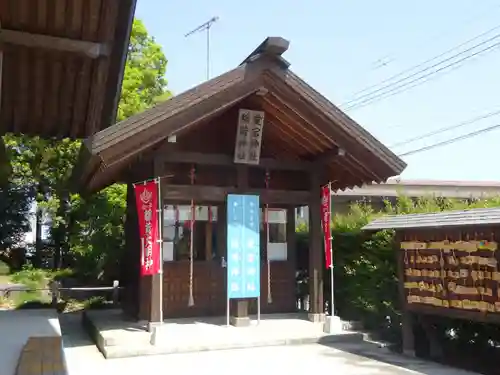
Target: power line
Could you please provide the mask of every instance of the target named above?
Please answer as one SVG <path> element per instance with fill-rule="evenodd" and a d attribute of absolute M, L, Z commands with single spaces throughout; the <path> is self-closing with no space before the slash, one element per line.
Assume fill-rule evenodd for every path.
<path fill-rule="evenodd" d="M 399 147 L 420 140 L 451 130 L 453 130 L 468 125 L 472 124 L 484 119 L 500 114 L 500 109 L 493 111 L 483 115 L 477 116 L 471 119 L 463 121 L 457 124 L 450 126 L 443 127 L 431 132 L 418 136 L 401 141 L 390 146 L 392 148 Z"/>
<path fill-rule="evenodd" d="M 451 27 L 445 29 L 433 35 L 418 42 L 413 45 L 415 47 L 419 47 L 425 43 L 432 41 L 434 42 L 449 34 L 456 29 L 456 26 L 459 25 L 461 29 L 470 24 L 474 21 L 484 18 L 484 16 L 489 15 L 493 12 L 495 12 L 500 8 L 500 4 L 494 4 L 496 5 L 490 6 L 486 9 L 484 9 L 479 13 L 458 22 Z M 372 64 L 372 69 L 377 69 L 387 65 L 391 62 L 397 59 L 397 54 L 391 53 L 387 53 L 384 57 L 376 59 Z M 366 91 L 373 87 L 378 85 L 379 83 L 359 91 L 353 94 L 353 96 Z M 444 53 L 450 52 L 455 49 L 467 43 L 466 41 L 458 46 L 454 47 L 446 52 Z M 402 74 L 417 67 L 413 67 L 406 70 L 396 75 Z M 389 57 L 390 59 L 387 63 L 381 63 L 381 62 L 388 59 Z M 431 59 L 430 61 L 443 55 L 442 54 L 438 56 Z M 420 64 L 423 64 L 429 62 L 429 59 L 424 62 Z M 387 80 L 381 82 L 383 83 L 387 81 Z M 474 40 L 475 38 L 471 39 Z M 470 42 L 471 40 L 467 41 Z"/>
<path fill-rule="evenodd" d="M 500 123 L 483 129 L 468 133 L 458 137 L 453 138 L 427 146 L 406 152 L 398 155 L 399 157 L 403 157 L 412 155 L 447 145 L 476 136 L 492 131 L 496 129 L 500 128 Z"/>
<path fill-rule="evenodd" d="M 189 32 L 185 34 L 185 37 L 188 37 L 198 32 L 206 31 L 206 75 L 207 81 L 210 77 L 210 29 L 213 25 L 214 23 L 218 21 L 219 17 L 215 16 L 217 17 L 212 17 L 211 19 Z"/>
<path fill-rule="evenodd" d="M 466 56 L 445 66 L 416 78 L 408 82 L 404 83 L 389 90 L 380 94 L 367 98 L 351 105 L 345 108 L 347 110 L 359 109 L 375 101 L 379 101 L 386 98 L 393 96 L 401 92 L 407 91 L 412 88 L 420 85 L 426 82 L 430 81 L 430 79 L 423 81 L 423 79 L 429 77 L 434 78 L 436 77 L 431 77 L 449 68 L 453 67 L 460 68 L 463 64 L 456 66 L 459 64 L 474 57 L 486 52 L 490 51 L 499 46 L 500 46 L 500 42 L 498 42 L 471 54 Z M 410 84 L 417 82 L 417 84 L 407 87 Z M 395 92 L 393 92 L 402 88 L 406 89 Z M 499 33 L 496 38 L 500 37 Z M 390 88 L 391 85 L 387 86 Z"/>
<path fill-rule="evenodd" d="M 424 68 L 414 73 L 400 79 L 394 82 L 372 91 L 348 102 L 345 105 L 349 106 L 349 104 L 354 103 L 351 106 L 356 106 L 356 102 L 358 102 L 363 98 L 372 96 L 377 93 L 384 90 L 396 85 L 429 70 L 437 67 L 442 64 L 446 62 L 454 59 L 483 45 L 493 41 L 496 39 L 500 38 L 500 34 L 496 34 L 496 35 L 471 47 L 436 63 L 430 66 Z M 474 54 L 471 55 L 466 55 L 466 58 L 473 57 Z M 458 61 L 459 63 L 465 59 L 462 59 Z M 424 77 L 428 76 L 430 74 L 426 74 Z M 436 71 L 434 72 L 439 72 L 439 69 Z M 414 82 L 413 80 L 409 82 Z M 482 50 L 478 52 L 482 52 Z"/>
<path fill-rule="evenodd" d="M 437 72 L 438 76 L 434 74 L 426 77 L 420 80 L 416 80 L 416 82 L 409 86 L 401 85 L 387 93 L 383 93 L 375 98 L 368 99 L 356 105 L 356 104 L 351 107 L 346 108 L 346 110 L 351 109 L 349 110 L 354 110 L 365 107 L 375 101 L 380 101 L 387 98 L 412 89 L 413 88 L 424 84 L 428 82 L 450 73 L 460 68 L 460 66 L 449 67 L 451 68 L 447 71 L 443 71 Z"/>
<path fill-rule="evenodd" d="M 366 96 L 368 94 L 362 95 L 358 95 L 363 93 L 393 80 L 405 74 L 415 70 L 446 55 L 451 52 L 460 48 L 482 37 L 483 37 L 500 28 L 500 24 L 476 36 L 437 55 L 418 64 L 404 70 L 376 84 L 367 87 L 353 94 L 353 99 L 341 105 L 341 106 L 348 105 L 353 102 L 359 100 L 359 98 Z M 478 46 L 479 45 L 474 45 L 472 49 Z M 462 52 L 466 52 L 467 50 Z M 394 83 L 398 83 L 398 81 Z M 453 58 L 454 56 L 450 57 Z"/>

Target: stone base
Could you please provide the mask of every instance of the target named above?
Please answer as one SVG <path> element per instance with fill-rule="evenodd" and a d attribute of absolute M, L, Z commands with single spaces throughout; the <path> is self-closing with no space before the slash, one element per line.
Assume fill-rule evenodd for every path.
<path fill-rule="evenodd" d="M 324 323 L 325 321 L 325 314 L 315 313 L 308 313 L 308 320 L 314 323 Z"/>
<path fill-rule="evenodd" d="M 150 344 L 154 346 L 157 345 L 162 335 L 162 326 L 164 326 L 160 323 L 149 323 L 148 328 L 149 332 L 151 332 Z"/>
<path fill-rule="evenodd" d="M 410 350 L 406 349 L 407 350 L 403 350 L 402 354 L 409 357 L 416 358 L 416 355 L 414 350 Z"/>
<path fill-rule="evenodd" d="M 163 322 L 148 322 L 147 327 L 148 332 L 154 333 L 158 327 L 162 326 L 163 324 Z"/>
<path fill-rule="evenodd" d="M 342 333 L 343 331 L 343 323 L 340 318 L 341 317 L 335 316 L 327 316 L 324 325 L 324 332 L 329 334 L 333 334 Z"/>
<path fill-rule="evenodd" d="M 239 327 L 246 327 L 250 326 L 251 322 L 250 318 L 248 317 L 230 317 L 230 323 L 232 326 Z"/>

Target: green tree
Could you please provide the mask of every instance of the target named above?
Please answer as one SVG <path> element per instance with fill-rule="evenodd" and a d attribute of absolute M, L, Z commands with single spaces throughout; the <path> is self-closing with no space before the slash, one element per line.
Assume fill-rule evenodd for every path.
<path fill-rule="evenodd" d="M 10 251 L 24 240 L 24 235 L 29 229 L 29 211 L 30 207 L 29 200 L 25 197 L 29 194 L 23 187 L 19 187 L 9 182 L 0 185 L 0 254 L 6 256 Z"/>
<path fill-rule="evenodd" d="M 85 199 L 77 195 L 72 195 L 71 202 L 70 226 L 68 230 L 73 263 L 83 269 L 86 278 L 101 278 L 105 275 L 112 277 L 116 277 L 119 255 L 124 246 L 124 223 L 126 203 L 126 185 L 115 184 Z M 167 82 L 165 75 L 167 64 L 167 60 L 160 45 L 151 37 L 142 21 L 135 19 L 133 25 L 124 76 L 117 118 L 120 121 L 145 110 L 171 97 L 171 93 L 167 88 Z"/>
<path fill-rule="evenodd" d="M 73 223 L 70 227 L 69 240 L 71 247 L 71 263 L 65 265 L 79 270 L 82 276 L 87 280 L 100 279 L 104 276 L 116 279 L 118 270 L 118 262 L 120 258 L 120 254 L 124 246 L 124 222 L 126 206 L 126 185 L 120 184 L 114 184 L 106 189 L 84 200 L 78 195 L 73 195 L 71 201 L 72 217 Z"/>
<path fill-rule="evenodd" d="M 24 202 L 37 203 L 37 241 L 34 261 L 36 265 L 40 265 L 42 249 L 47 245 L 52 249 L 55 266 L 76 266 L 86 276 L 102 276 L 103 271 L 114 268 L 118 253 L 123 247 L 123 224 L 126 187 L 121 185 L 114 185 L 85 199 L 76 194 L 71 194 L 69 187 L 69 178 L 80 148 L 81 142 L 67 139 L 60 140 L 8 135 L 5 138 L 13 173 L 12 183 L 26 192 Z M 134 20 L 117 119 L 122 120 L 154 105 L 159 101 L 168 99 L 171 95 L 167 88 L 165 76 L 167 61 L 160 45 L 156 43 L 140 20 Z M 49 244 L 43 244 L 41 234 L 41 223 L 49 225 Z"/>
<path fill-rule="evenodd" d="M 122 88 L 121 98 L 118 111 L 118 120 L 120 121 L 135 114 L 143 111 L 161 101 L 167 100 L 171 97 L 171 93 L 167 88 L 167 82 L 165 75 L 167 64 L 167 60 L 161 46 L 151 37 L 142 21 L 135 19 L 133 25 L 124 76 Z"/>

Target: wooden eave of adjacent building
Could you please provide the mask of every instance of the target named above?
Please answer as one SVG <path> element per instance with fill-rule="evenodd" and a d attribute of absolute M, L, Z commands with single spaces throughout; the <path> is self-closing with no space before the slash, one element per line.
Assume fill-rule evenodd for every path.
<path fill-rule="evenodd" d="M 80 189 L 94 192 L 122 179 L 127 167 L 164 143 L 172 136 L 187 143 L 196 143 L 196 138 L 217 138 L 212 155 L 206 151 L 201 155 L 194 150 L 180 153 L 172 148 L 162 149 L 162 155 L 171 162 L 185 162 L 231 166 L 236 128 L 238 107 L 265 111 L 264 137 L 262 144 L 264 157 L 258 167 L 268 169 L 300 169 L 306 171 L 320 167 L 322 171 L 322 182 L 332 181 L 334 189 L 358 186 L 364 183 L 381 182 L 402 172 L 406 164 L 356 123 L 289 69 L 289 64 L 281 55 L 288 47 L 288 42 L 282 38 L 269 37 L 246 58 L 240 66 L 160 104 L 153 108 L 110 127 L 87 139 L 82 148 L 79 161 L 74 173 L 75 181 Z"/>
<path fill-rule="evenodd" d="M 480 227 L 492 227 L 500 225 L 500 208 L 495 207 L 489 208 L 479 208 L 464 210 L 438 212 L 401 215 L 387 215 L 376 219 L 364 226 L 361 230 L 370 231 L 376 231 L 392 229 L 398 232 L 409 231 L 454 230 L 460 229 L 467 230 Z"/>
<path fill-rule="evenodd" d="M 0 3 L 0 50 L 3 56 L 0 120 L 0 134 L 10 132 L 35 136 L 85 138 L 114 123 L 116 115 L 136 1 L 135 0 L 3 0 Z"/>

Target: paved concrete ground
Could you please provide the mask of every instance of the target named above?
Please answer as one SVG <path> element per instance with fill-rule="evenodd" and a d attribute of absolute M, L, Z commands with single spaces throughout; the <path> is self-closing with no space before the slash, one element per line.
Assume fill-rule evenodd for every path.
<path fill-rule="evenodd" d="M 138 373 L 200 374 L 234 375 L 236 367 L 239 375 L 277 372 L 289 375 L 303 375 L 311 372 L 311 368 L 322 373 L 330 373 L 334 371 L 336 375 L 406 375 L 410 374 L 433 375 L 472 375 L 472 373 L 444 367 L 436 364 L 385 353 L 367 344 L 339 344 L 335 347 L 328 347 L 319 344 L 260 348 L 164 355 L 105 360 L 79 326 L 79 315 L 64 315 L 61 319 L 61 324 L 69 375 L 82 375 L 107 373 L 114 374 L 140 372 Z"/>
<path fill-rule="evenodd" d="M 57 312 L 50 310 L 10 310 L 8 311 L 0 311 L 0 374 L 7 375 L 13 374 L 22 348 L 30 336 L 60 336 L 60 330 Z"/>

